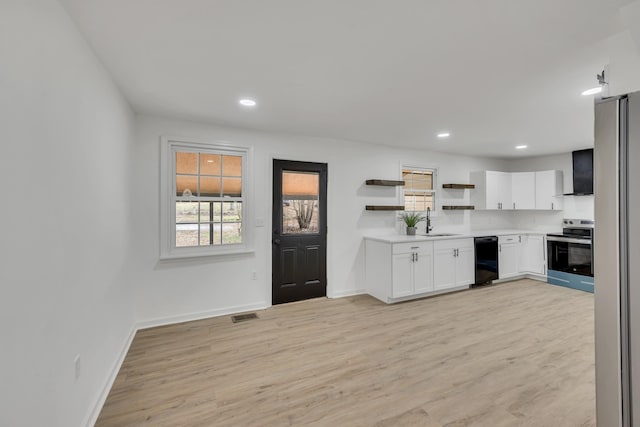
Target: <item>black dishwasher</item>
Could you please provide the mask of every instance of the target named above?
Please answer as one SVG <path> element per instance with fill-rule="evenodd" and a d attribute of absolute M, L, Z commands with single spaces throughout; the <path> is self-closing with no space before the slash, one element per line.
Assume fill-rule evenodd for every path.
<path fill-rule="evenodd" d="M 496 236 L 475 237 L 475 285 L 480 285 L 488 283 L 499 278 L 498 271 L 498 237 Z"/>

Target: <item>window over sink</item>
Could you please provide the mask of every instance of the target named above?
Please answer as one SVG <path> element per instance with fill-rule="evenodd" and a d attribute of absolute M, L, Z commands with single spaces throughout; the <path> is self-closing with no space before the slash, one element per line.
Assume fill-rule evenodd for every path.
<path fill-rule="evenodd" d="M 408 166 L 402 166 L 402 179 L 405 183 L 402 188 L 401 203 L 404 205 L 405 211 L 420 212 L 426 212 L 427 208 L 434 212 L 436 205 L 436 181 L 437 173 L 436 169 Z"/>

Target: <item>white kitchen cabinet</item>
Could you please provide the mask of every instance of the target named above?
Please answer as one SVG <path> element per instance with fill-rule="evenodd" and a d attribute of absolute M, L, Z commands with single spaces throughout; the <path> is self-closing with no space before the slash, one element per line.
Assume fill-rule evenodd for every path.
<path fill-rule="evenodd" d="M 546 262 L 545 239 L 544 235 L 540 234 L 532 234 L 528 235 L 523 235 L 520 251 L 520 271 L 523 273 L 529 273 L 544 276 L 546 272 Z"/>
<path fill-rule="evenodd" d="M 511 191 L 512 193 L 512 205 L 514 210 L 531 210 L 535 209 L 536 193 L 536 172 L 517 172 L 515 173 L 511 173 L 512 185 Z"/>
<path fill-rule="evenodd" d="M 406 254 L 397 254 L 393 255 L 392 268 L 392 297 L 397 298 L 412 295 L 414 286 L 413 261 L 414 253 Z"/>
<path fill-rule="evenodd" d="M 475 266 L 474 239 L 453 239 L 451 240 L 442 240 L 434 242 L 434 290 L 441 290 L 473 284 L 475 279 Z"/>
<path fill-rule="evenodd" d="M 408 299 L 415 295 L 425 294 L 433 291 L 433 242 L 429 241 L 404 242 L 398 243 L 369 239 L 365 239 L 365 278 L 368 293 L 384 302 L 389 303 Z"/>
<path fill-rule="evenodd" d="M 563 210 L 563 175 L 562 171 L 553 170 L 535 172 L 535 209 L 540 210 Z"/>
<path fill-rule="evenodd" d="M 392 298 L 399 298 L 427 292 L 433 291 L 433 245 L 429 242 L 420 242 L 413 245 L 407 246 L 406 244 L 394 245 L 392 267 L 393 274 L 392 281 Z"/>
<path fill-rule="evenodd" d="M 471 200 L 476 209 L 499 210 L 509 210 L 513 209 L 512 192 L 512 181 L 511 174 L 506 172 L 489 171 L 471 172 L 470 177 L 470 182 L 476 186 L 475 191 L 471 191 Z"/>
<path fill-rule="evenodd" d="M 475 208 L 481 210 L 529 210 L 533 209 L 540 210 L 563 210 L 562 196 L 563 182 L 562 171 L 549 170 L 551 171 L 527 172 L 516 172 L 512 173 L 506 172 L 488 171 L 470 172 L 470 182 L 476 186 L 475 190 L 471 192 L 471 201 Z"/>
<path fill-rule="evenodd" d="M 365 277 L 367 293 L 386 303 L 392 303 L 419 297 L 456 290 L 463 289 L 474 282 L 474 246 L 472 238 L 418 241 L 414 242 L 395 242 L 391 239 L 365 238 Z M 439 275 L 451 275 L 451 281 L 447 280 L 436 289 L 435 284 L 435 271 L 437 266 Z M 446 247 L 447 256 L 445 260 L 437 260 L 435 256 L 435 245 Z"/>
<path fill-rule="evenodd" d="M 520 262 L 520 250 L 522 237 L 519 235 L 498 236 L 499 251 L 498 254 L 498 261 L 499 279 L 506 279 L 512 277 L 518 276 L 520 273 L 519 260 Z"/>
<path fill-rule="evenodd" d="M 473 239 L 469 239 L 469 241 L 459 245 L 456 257 L 456 286 L 467 285 L 473 284 L 475 281 L 475 248 Z"/>

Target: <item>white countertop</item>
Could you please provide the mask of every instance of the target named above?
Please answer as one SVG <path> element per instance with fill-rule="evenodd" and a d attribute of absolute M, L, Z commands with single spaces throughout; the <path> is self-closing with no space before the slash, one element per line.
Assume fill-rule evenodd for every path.
<path fill-rule="evenodd" d="M 460 234 L 454 233 L 448 236 L 428 236 L 424 234 L 419 234 L 414 236 L 410 236 L 402 234 L 379 234 L 365 235 L 364 238 L 370 240 L 378 241 L 386 243 L 402 243 L 424 241 L 446 240 L 455 239 L 470 238 L 486 236 L 493 236 L 525 234 L 545 235 L 552 232 L 559 232 L 557 231 L 548 231 L 517 229 L 498 229 L 496 230 L 474 230 Z M 435 232 L 431 234 L 439 234 L 441 233 Z"/>

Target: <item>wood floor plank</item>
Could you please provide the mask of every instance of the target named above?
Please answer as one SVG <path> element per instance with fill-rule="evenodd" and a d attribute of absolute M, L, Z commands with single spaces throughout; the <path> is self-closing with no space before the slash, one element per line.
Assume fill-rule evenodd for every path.
<path fill-rule="evenodd" d="M 99 418 L 96 426 L 391 426 L 416 425 L 432 427 L 475 426 L 595 426 L 593 295 L 529 280 L 524 280 L 387 306 L 366 295 L 339 299 L 317 299 L 258 311 L 259 319 L 233 324 L 228 316 L 138 331 Z"/>

